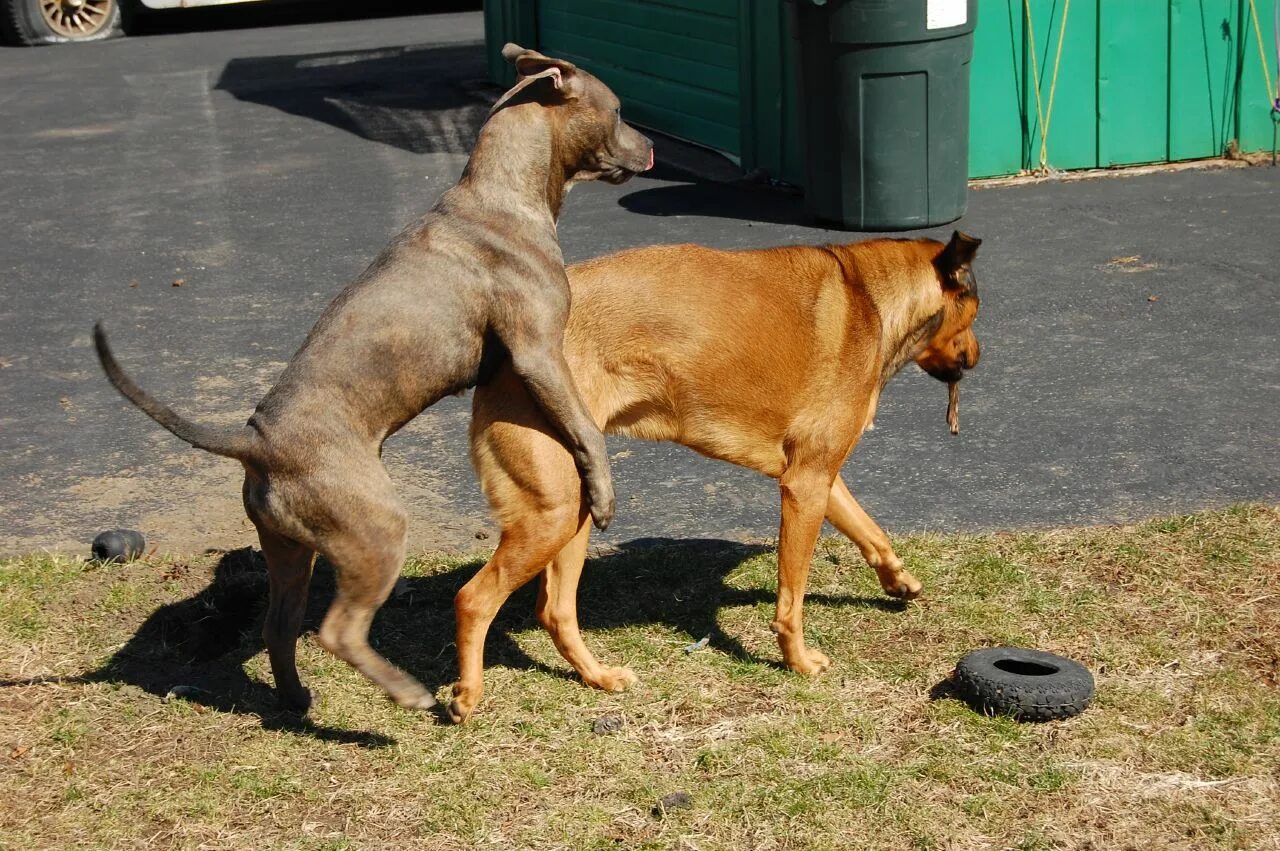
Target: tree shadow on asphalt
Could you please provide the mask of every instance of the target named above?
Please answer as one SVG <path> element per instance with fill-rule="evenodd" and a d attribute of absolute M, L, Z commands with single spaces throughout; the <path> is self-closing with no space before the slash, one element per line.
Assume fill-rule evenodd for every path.
<path fill-rule="evenodd" d="M 222 554 L 209 586 L 187 599 L 158 608 L 101 668 L 62 682 L 105 682 L 129 684 L 166 699 L 177 697 L 217 711 L 258 716 L 264 727 L 373 748 L 393 745 L 395 740 L 380 733 L 325 727 L 280 708 L 270 684 L 247 675 L 243 664 L 264 649 L 260 634 L 268 587 L 265 563 L 259 551 L 245 548 Z M 773 602 L 773 590 L 731 588 L 724 579 L 745 561 L 769 550 L 765 547 L 718 540 L 639 539 L 587 562 L 579 592 L 580 621 L 590 643 L 590 631 L 640 625 L 667 625 L 695 638 L 709 635 L 711 648 L 761 664 L 778 665 L 774 658 L 759 659 L 719 628 L 717 614 L 723 608 Z M 483 564 L 473 560 L 435 575 L 408 578 L 400 591 L 381 608 L 371 632 L 370 642 L 381 653 L 434 689 L 457 678 L 452 598 Z M 525 654 L 513 635 L 540 627 L 533 615 L 537 581 L 522 588 L 504 605 L 489 631 L 485 655 L 486 666 L 501 665 L 577 679 L 567 664 L 548 666 Z M 333 571 L 320 561 L 311 586 L 303 632 L 315 632 L 334 594 Z M 903 604 L 884 598 L 818 594 L 807 597 L 812 603 L 901 611 Z"/>
<path fill-rule="evenodd" d="M 307 0 L 307 2 L 277 2 L 156 10 L 134 8 L 127 28 L 131 38 L 142 36 L 317 24 L 370 19 L 479 10 L 481 0 L 434 0 L 429 4 L 411 4 L 398 0 L 364 0 L 358 4 L 346 0 Z"/>
<path fill-rule="evenodd" d="M 456 44 L 394 46 L 380 49 L 233 59 L 226 65 L 215 87 L 240 99 L 344 129 L 366 139 L 414 153 L 468 153 L 489 111 L 489 103 L 475 93 L 487 73 L 482 42 Z"/>
<path fill-rule="evenodd" d="M 215 87 L 243 100 L 342 129 L 368 140 L 417 154 L 441 153 L 468 154 L 501 89 L 487 81 L 488 71 L 482 42 L 460 44 L 391 46 L 381 49 L 234 59 L 226 65 Z M 619 204 L 631 212 L 653 216 L 710 216 L 789 224 L 808 224 L 799 195 L 752 179 L 739 180 L 740 171 L 718 154 L 652 132 L 658 142 L 656 167 L 638 177 L 671 185 L 633 191 L 620 199 Z"/>

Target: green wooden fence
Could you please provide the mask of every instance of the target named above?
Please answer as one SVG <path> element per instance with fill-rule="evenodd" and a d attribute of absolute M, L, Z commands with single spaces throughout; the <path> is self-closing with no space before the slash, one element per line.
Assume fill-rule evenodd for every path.
<path fill-rule="evenodd" d="M 1271 149 L 1275 127 L 1270 103 L 1277 67 L 1275 17 L 1277 0 L 980 0 L 971 81 L 970 174 L 975 177 L 1011 174 L 1041 166 L 1042 124 L 1049 127 L 1043 165 L 1059 169 L 1078 169 L 1220 156 L 1233 143 L 1245 152 Z M 796 49 L 784 0 L 487 0 L 485 11 L 493 77 L 510 83 L 509 70 L 496 54 L 502 43 L 512 40 L 576 61 L 608 82 L 624 102 L 624 113 L 632 122 L 721 150 L 740 159 L 745 168 L 762 168 L 794 184 L 803 182 L 792 52 Z"/>
<path fill-rule="evenodd" d="M 1041 130 L 1036 103 L 1037 80 L 1044 112 L 1056 73 L 1057 84 L 1052 112 L 1046 116 L 1049 132 L 1045 164 L 1063 170 L 1222 156 L 1232 139 L 1244 150 L 1261 150 L 1272 145 L 1271 109 L 1253 21 L 1255 7 L 1271 74 L 1275 74 L 1274 0 L 1262 0 L 1254 6 L 1243 0 L 1086 0 L 983 0 L 975 47 L 971 125 L 971 172 L 976 176 L 1010 173 L 1040 165 Z M 1059 36 L 1062 40 L 1061 63 L 1057 63 Z M 1022 152 L 1015 157 L 1014 138 Z"/>

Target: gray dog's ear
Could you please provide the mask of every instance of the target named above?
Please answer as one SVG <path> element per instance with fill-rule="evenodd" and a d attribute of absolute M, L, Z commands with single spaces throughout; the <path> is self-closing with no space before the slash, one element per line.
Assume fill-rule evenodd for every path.
<path fill-rule="evenodd" d="M 577 66 L 568 61 L 546 56 L 536 51 L 524 48 L 513 43 L 507 43 L 502 50 L 502 56 L 517 69 L 518 82 L 496 102 L 491 110 L 491 115 L 507 104 L 517 95 L 530 86 L 546 79 L 565 98 L 577 97 Z"/>
<path fill-rule="evenodd" d="M 577 66 L 566 60 L 546 56 L 537 51 L 525 48 L 513 43 L 506 43 L 501 52 L 504 59 L 516 67 L 517 72 L 522 76 L 533 76 L 550 67 L 558 68 L 562 72 L 568 73 L 577 70 Z"/>

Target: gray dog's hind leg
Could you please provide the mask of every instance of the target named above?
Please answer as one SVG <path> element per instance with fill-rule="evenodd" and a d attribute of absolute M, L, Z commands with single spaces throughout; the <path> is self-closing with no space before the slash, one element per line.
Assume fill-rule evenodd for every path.
<path fill-rule="evenodd" d="M 263 626 L 263 637 L 268 653 L 279 698 L 284 705 L 291 709 L 304 712 L 310 707 L 311 693 L 301 682 L 296 665 L 296 644 L 305 613 L 315 554 L 309 548 L 260 527 L 259 537 L 267 563 L 270 583 L 268 611 Z"/>
<path fill-rule="evenodd" d="M 371 476 L 351 475 L 341 493 L 317 494 L 324 506 L 342 505 L 342 513 L 331 518 L 334 524 L 319 543 L 323 555 L 333 564 L 336 575 L 336 595 L 319 631 L 318 642 L 337 657 L 344 660 L 385 691 L 400 706 L 411 709 L 428 709 L 436 704 L 434 697 L 415 679 L 389 662 L 370 647 L 367 634 L 375 614 L 389 595 L 399 575 L 405 557 L 407 514 L 395 497 L 385 472 L 379 464 Z"/>

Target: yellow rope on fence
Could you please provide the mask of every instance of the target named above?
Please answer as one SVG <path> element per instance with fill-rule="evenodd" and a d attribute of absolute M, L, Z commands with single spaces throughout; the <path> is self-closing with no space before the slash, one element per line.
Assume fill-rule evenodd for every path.
<path fill-rule="evenodd" d="M 1040 135 L 1039 165 L 1036 171 L 1043 173 L 1048 171 L 1047 158 L 1048 137 L 1061 61 L 1066 27 L 1071 0 L 1064 0 L 1062 17 L 1052 76 L 1047 111 L 1041 103 L 1041 82 L 1036 60 L 1037 44 L 1034 33 L 1030 0 L 1023 1 L 1026 18 L 1032 65 L 1033 83 L 1035 92 L 1038 124 Z"/>
<path fill-rule="evenodd" d="M 1252 21 L 1263 71 L 1265 84 L 1268 96 L 1268 100 L 1274 110 L 1277 106 L 1277 93 L 1273 85 L 1273 80 L 1270 73 L 1263 44 L 1258 14 L 1255 0 L 1249 0 Z"/>

